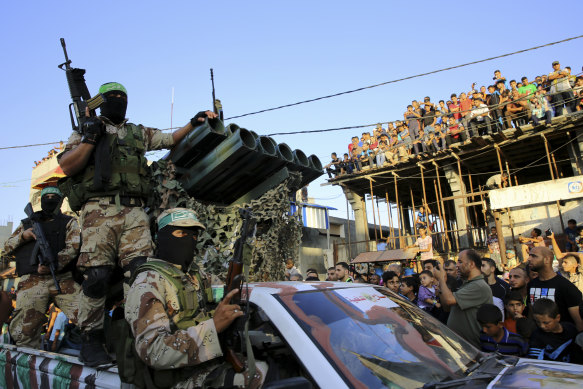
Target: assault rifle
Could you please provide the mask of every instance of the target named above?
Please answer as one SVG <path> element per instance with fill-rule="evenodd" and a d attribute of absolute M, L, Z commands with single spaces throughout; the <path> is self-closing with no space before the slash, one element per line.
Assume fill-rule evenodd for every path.
<path fill-rule="evenodd" d="M 222 105 L 220 100 L 216 99 L 215 95 L 214 78 L 213 70 L 211 67 L 210 71 L 212 87 L 213 110 L 213 112 L 219 116 L 219 120 L 224 122 L 223 114 Z"/>
<path fill-rule="evenodd" d="M 95 111 L 104 101 L 103 95 L 99 94 L 92 98 L 91 97 L 86 84 L 84 76 L 86 69 L 73 68 L 69 65 L 73 62 L 69 59 L 64 38 L 59 38 L 63 49 L 66 62 L 57 66 L 61 69 L 65 71 L 70 94 L 73 101 L 69 106 L 69 110 L 70 118 L 73 130 L 81 132 L 82 125 L 87 118 L 85 112 L 85 108 L 88 107 L 90 111 L 90 116 L 95 116 Z"/>
<path fill-rule="evenodd" d="M 34 235 L 36 236 L 36 242 L 31 257 L 31 264 L 35 264 L 38 258 L 38 264 L 49 267 L 54 283 L 59 294 L 62 292 L 56 277 L 56 259 L 54 257 L 48 242 L 40 225 L 33 216 L 33 209 L 31 203 L 29 202 L 24 210 L 32 225 Z"/>
<path fill-rule="evenodd" d="M 231 299 L 231 304 L 239 304 L 240 300 L 242 285 L 245 280 L 243 273 L 243 265 L 244 267 L 243 257 L 244 247 L 250 232 L 250 226 L 253 216 L 251 210 L 242 207 L 239 212 L 243 219 L 243 223 L 240 236 L 235 242 L 233 256 L 229 263 L 229 265 L 225 287 L 224 296 L 233 290 L 238 289 L 239 294 Z M 230 363 L 235 371 L 238 373 L 243 371 L 244 367 L 235 354 L 234 349 L 240 331 L 228 331 L 223 337 L 223 349 L 226 361 Z"/>

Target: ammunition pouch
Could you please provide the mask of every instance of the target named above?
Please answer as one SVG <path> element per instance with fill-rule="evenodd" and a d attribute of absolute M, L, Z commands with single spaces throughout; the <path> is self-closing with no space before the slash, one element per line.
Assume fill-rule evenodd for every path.
<path fill-rule="evenodd" d="M 137 198 L 146 199 L 151 195 L 150 172 L 145 155 L 145 145 L 141 127 L 133 124 L 126 124 L 127 135 L 121 140 L 116 134 L 105 134 L 100 142 L 106 142 L 109 149 L 109 161 L 111 165 L 111 176 L 100 187 L 96 188 L 95 181 L 96 170 L 101 170 L 99 165 L 103 163 L 96 154 L 83 171 L 74 176 L 61 178 L 58 184 L 59 188 L 68 199 L 72 211 L 79 211 L 88 200 L 95 197 L 118 196 L 122 198 Z"/>

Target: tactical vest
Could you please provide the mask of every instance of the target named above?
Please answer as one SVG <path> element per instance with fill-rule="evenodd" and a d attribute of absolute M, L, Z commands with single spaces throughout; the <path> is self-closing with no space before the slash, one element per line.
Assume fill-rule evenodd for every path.
<path fill-rule="evenodd" d="M 111 177 L 104 185 L 102 189 L 96 190 L 94 186 L 95 164 L 95 153 L 91 158 L 86 167 L 79 173 L 71 177 L 66 177 L 59 180 L 59 188 L 68 199 L 72 211 L 79 211 L 88 199 L 95 197 L 114 196 L 122 196 L 139 197 L 145 199 L 149 197 L 151 190 L 149 169 L 145 155 L 145 145 L 141 126 L 128 123 L 124 126 L 128 134 L 121 140 L 117 134 L 104 134 L 101 142 L 106 142 L 109 146 L 109 153 L 111 164 Z"/>
<path fill-rule="evenodd" d="M 66 245 L 66 226 L 72 218 L 59 212 L 53 219 L 39 222 L 42 230 L 49 245 L 54 258 L 58 260 L 58 254 Z M 38 258 L 31 258 L 36 242 L 32 240 L 20 246 L 14 250 L 16 265 L 16 272 L 18 276 L 22 276 L 28 274 L 36 273 L 38 266 Z M 31 219 L 27 218 L 21 221 L 24 231 L 32 227 Z M 64 268 L 59 270 L 58 273 L 69 271 L 75 266 L 76 261 L 72 261 Z M 35 212 L 35 216 L 39 217 L 41 212 Z"/>
<path fill-rule="evenodd" d="M 139 388 L 157 389 L 170 388 L 178 383 L 187 379 L 196 373 L 197 367 L 191 366 L 174 369 L 159 370 L 148 367 L 138 355 L 135 348 L 135 340 L 129 324 L 126 319 L 121 319 L 111 324 L 118 338 L 116 353 L 119 375 L 122 382 L 133 384 Z M 211 288 L 206 288 L 198 271 L 195 272 L 195 277 L 201 287 L 198 292 L 186 274 L 170 263 L 159 260 L 149 261 L 139 266 L 133 274 L 130 283 L 131 285 L 138 274 L 144 271 L 154 271 L 159 274 L 176 289 L 180 308 L 178 313 L 171 318 L 170 325 L 172 331 L 187 329 L 211 318 L 205 309 L 201 309 L 212 296 Z"/>

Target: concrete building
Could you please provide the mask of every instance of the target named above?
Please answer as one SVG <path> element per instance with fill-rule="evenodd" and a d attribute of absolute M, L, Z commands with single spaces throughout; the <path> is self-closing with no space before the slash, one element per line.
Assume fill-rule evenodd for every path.
<path fill-rule="evenodd" d="M 329 185 L 341 185 L 356 218 L 355 241 L 374 242 L 379 241 L 364 226 L 368 225 L 366 209 L 378 199 L 387 202 L 396 216 L 392 223 L 402 233 L 389 239 L 389 247 L 394 247 L 399 242 L 409 233 L 413 239 L 418 232 L 412 222 L 415 211 L 422 205 L 430 211 L 429 222 L 433 227 L 434 248 L 445 254 L 467 247 L 484 248 L 490 227 L 497 225 L 501 246 L 520 248 L 519 235 L 528 236 L 534 227 L 545 230 L 549 227 L 560 234 L 566 226 L 568 219 L 575 219 L 583 226 L 583 209 L 580 205 L 583 197 L 583 113 L 576 112 L 553 118 L 551 125 L 526 125 L 489 135 L 474 137 L 470 141 L 455 144 L 443 152 L 431 155 L 410 156 L 396 165 L 370 169 L 359 173 L 327 180 Z M 510 177 L 508 187 L 500 189 L 486 188 L 486 182 L 490 177 L 504 173 Z M 363 245 L 359 245 L 357 252 L 372 251 Z"/>

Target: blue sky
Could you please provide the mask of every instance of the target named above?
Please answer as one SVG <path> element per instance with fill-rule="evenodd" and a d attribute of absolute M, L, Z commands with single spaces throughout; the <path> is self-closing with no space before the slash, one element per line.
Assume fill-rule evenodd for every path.
<path fill-rule="evenodd" d="M 583 33 L 575 14 L 581 2 L 564 0 L 559 7 L 543 1 L 470 2 L 452 9 L 449 2 L 343 1 L 245 2 L 227 1 L 201 2 L 105 1 L 90 5 L 76 1 L 44 2 L 3 2 L 0 49 L 3 54 L 0 105 L 2 132 L 0 147 L 66 141 L 71 132 L 67 110 L 69 99 L 64 73 L 56 67 L 64 59 L 58 38 L 65 37 L 73 66 L 87 68 L 86 80 L 93 95 L 103 82 L 118 81 L 126 86 L 129 96 L 128 118 L 133 122 L 160 128 L 170 127 L 171 88 L 175 88 L 174 125 L 183 124 L 199 110 L 211 108 L 209 68 L 214 68 L 217 98 L 222 100 L 226 117 L 365 86 L 560 40 Z M 436 102 L 454 92 L 468 91 L 472 82 L 487 86 L 497 68 L 509 79 L 551 72 L 551 61 L 556 60 L 581 72 L 583 39 L 578 40 L 494 61 L 299 106 L 233 120 L 237 124 L 261 134 L 349 126 L 400 119 L 407 104 L 428 95 Z M 22 210 L 27 202 L 33 161 L 43 158 L 50 146 L 0 150 L 0 224 L 25 217 Z M 275 136 L 275 140 L 318 156 L 326 164 L 332 151 L 345 152 L 351 136 L 363 130 L 347 130 L 320 134 Z M 339 208 L 333 216 L 346 217 L 346 202 L 339 187 L 321 187 L 323 177 L 311 184 L 308 191 L 318 202 Z"/>

